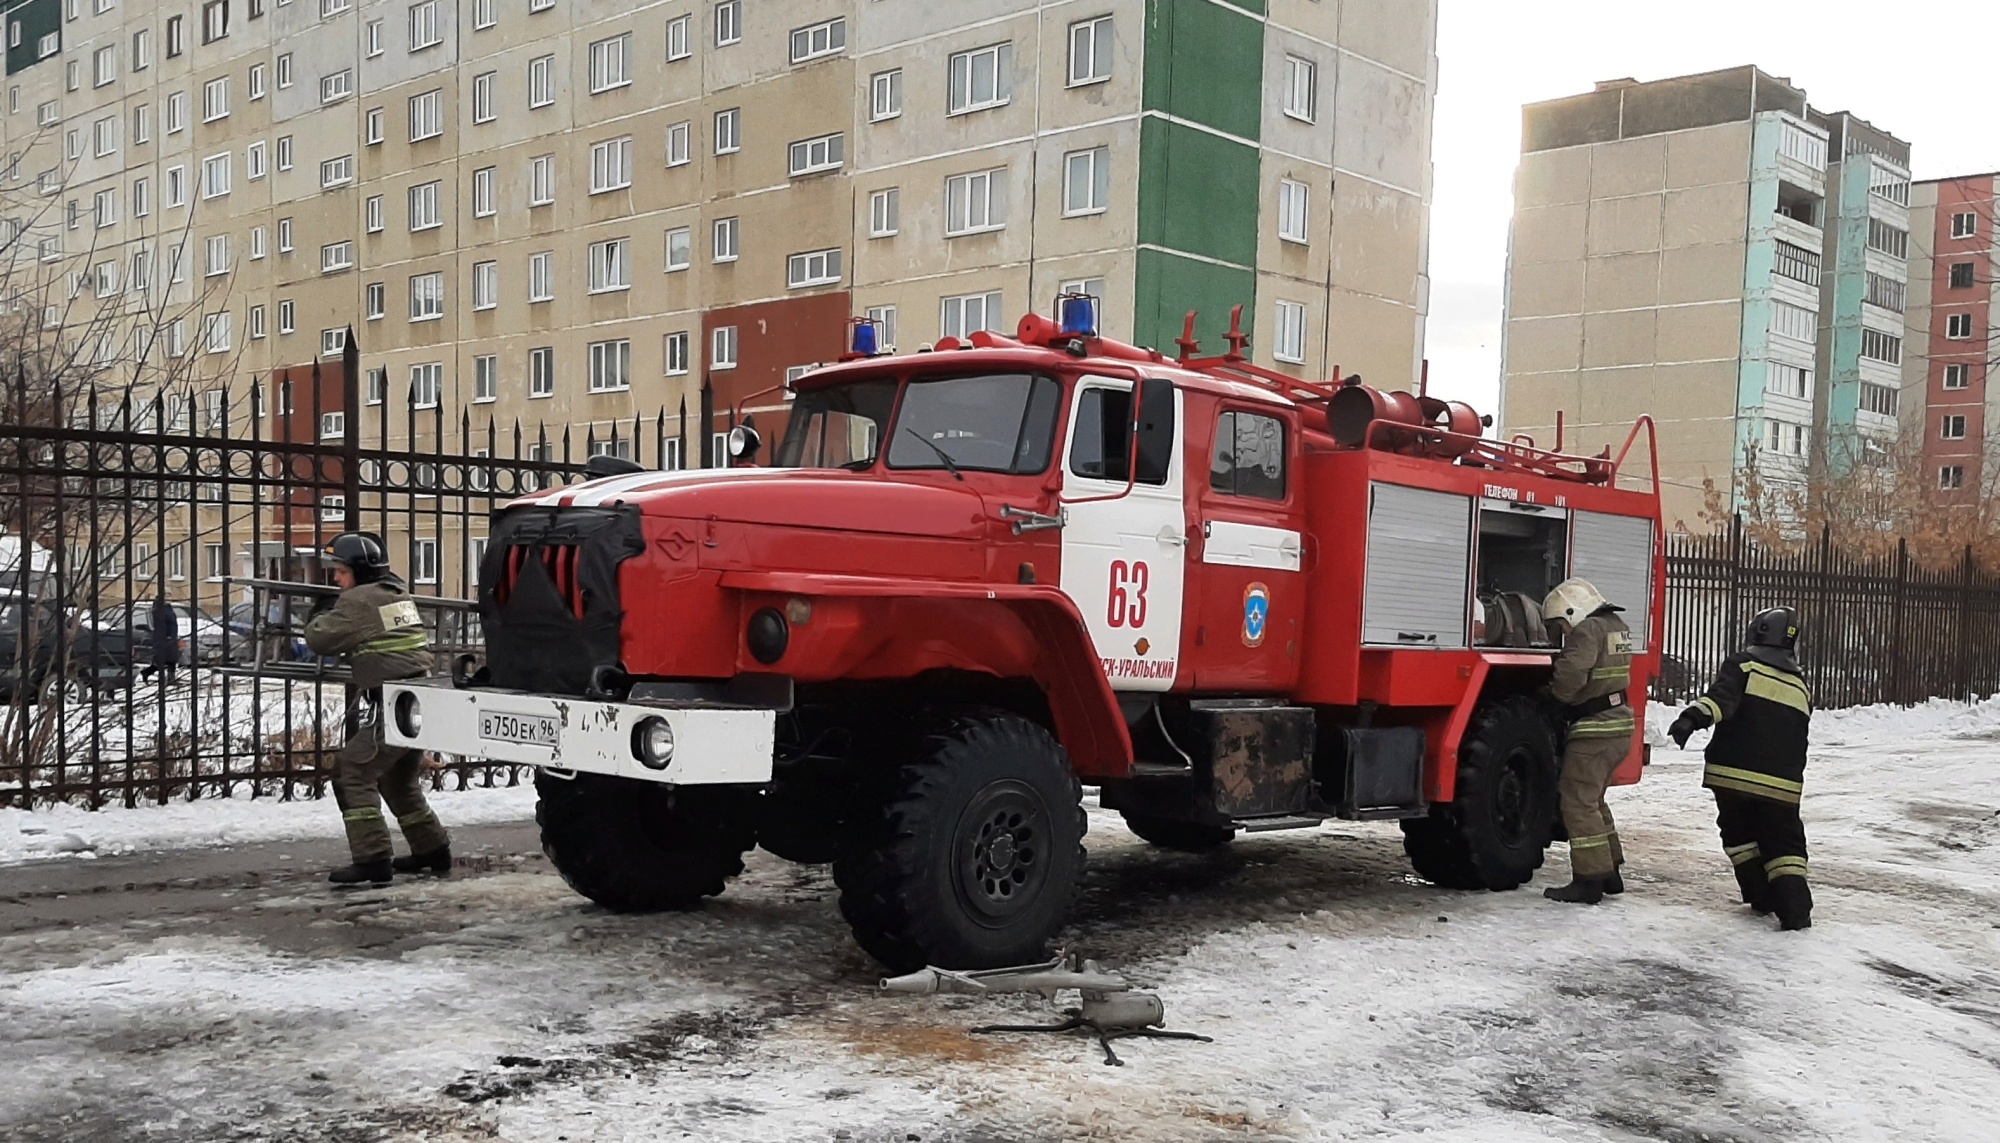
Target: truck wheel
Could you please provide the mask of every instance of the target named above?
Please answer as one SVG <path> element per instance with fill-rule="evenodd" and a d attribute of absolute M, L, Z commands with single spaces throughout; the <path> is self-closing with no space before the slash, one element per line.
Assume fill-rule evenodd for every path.
<path fill-rule="evenodd" d="M 1403 821 L 1404 847 L 1418 875 L 1446 888 L 1507 890 L 1519 887 L 1541 866 L 1558 818 L 1557 771 L 1553 730 L 1536 705 L 1523 695 L 1485 703 L 1475 712 L 1461 745 L 1455 801 L 1433 808 L 1429 817 Z"/>
<path fill-rule="evenodd" d="M 693 908 L 702 898 L 722 893 L 727 880 L 743 872 L 742 854 L 755 842 L 748 813 L 737 790 L 675 788 L 649 782 L 587 774 L 564 780 L 538 771 L 536 781 L 539 800 L 536 815 L 546 855 L 571 889 L 614 912 L 646 912 Z"/>
<path fill-rule="evenodd" d="M 1076 890 L 1084 860 L 1080 788 L 1058 743 L 1038 724 L 1005 712 L 977 710 L 952 715 L 920 739 L 911 758 L 889 778 L 889 790 L 871 819 L 863 819 L 861 843 L 833 864 L 841 910 L 863 949 L 897 973 L 931 965 L 959 969 L 998 967 L 1037 960 L 1061 922 Z"/>
<path fill-rule="evenodd" d="M 1187 852 L 1204 852 L 1218 848 L 1232 841 L 1237 831 L 1233 828 L 1130 813 L 1121 811 L 1127 828 L 1143 840 L 1156 847 Z"/>

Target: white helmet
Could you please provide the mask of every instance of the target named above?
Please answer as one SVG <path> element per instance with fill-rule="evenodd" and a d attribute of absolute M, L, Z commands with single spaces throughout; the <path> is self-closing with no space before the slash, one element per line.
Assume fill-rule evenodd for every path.
<path fill-rule="evenodd" d="M 1581 578 L 1571 578 L 1557 585 L 1545 599 L 1542 610 L 1544 620 L 1549 621 L 1561 620 L 1573 626 L 1601 609 L 1609 607 L 1613 610 L 1621 610 L 1608 602 L 1593 584 Z"/>

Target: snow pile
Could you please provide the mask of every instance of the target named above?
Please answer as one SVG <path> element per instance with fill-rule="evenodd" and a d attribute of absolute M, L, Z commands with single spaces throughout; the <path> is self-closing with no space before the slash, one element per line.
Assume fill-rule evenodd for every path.
<path fill-rule="evenodd" d="M 261 842 L 340 837 L 342 830 L 340 814 L 331 799 L 282 801 L 276 798 L 232 797 L 90 811 L 66 804 L 43 806 L 31 811 L 0 808 L 0 864 L 69 856 L 85 858 L 161 849 L 217 847 Z M 531 782 L 519 786 L 429 793 L 430 801 L 448 826 L 524 820 L 533 816 L 536 795 Z"/>
<path fill-rule="evenodd" d="M 1953 738 L 2000 738 L 2000 694 L 1971 704 L 1934 698 L 1914 707 L 1877 705 L 1816 712 L 1813 720 L 1812 737 L 1815 745 L 1836 746 L 1902 742 L 1918 736 L 1941 736 Z"/>

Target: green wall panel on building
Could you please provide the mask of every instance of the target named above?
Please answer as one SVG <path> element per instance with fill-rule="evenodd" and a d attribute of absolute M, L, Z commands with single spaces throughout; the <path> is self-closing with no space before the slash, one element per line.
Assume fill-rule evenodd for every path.
<path fill-rule="evenodd" d="M 61 0 L 20 0 L 16 3 L 4 5 L 4 17 L 7 27 L 6 73 L 12 75 L 39 62 L 38 47 L 41 38 L 50 33 L 60 33 L 63 13 Z M 15 46 L 11 28 L 17 21 L 20 25 L 19 43 Z M 59 57 L 52 55 L 51 60 Z"/>
<path fill-rule="evenodd" d="M 1203 355 L 1218 355 L 1227 349 L 1223 337 L 1228 328 L 1231 307 L 1244 306 L 1243 329 L 1247 333 L 1254 329 L 1255 273 L 1247 268 L 1222 266 L 1176 255 L 1167 251 L 1139 249 L 1136 262 L 1134 341 L 1173 356 L 1177 351 L 1174 340 L 1181 335 L 1186 312 L 1198 310 L 1197 333 Z"/>
<path fill-rule="evenodd" d="M 1260 161 L 1258 149 L 1191 127 L 1151 117 L 1142 122 L 1138 229 L 1140 242 L 1248 267 L 1256 264 Z"/>
<path fill-rule="evenodd" d="M 1242 11 L 1208 0 L 1148 0 L 1143 107 L 1247 139 L 1258 140 L 1261 126 L 1264 25 Z M 1239 7 L 1263 12 L 1263 0 L 1241 0 Z"/>

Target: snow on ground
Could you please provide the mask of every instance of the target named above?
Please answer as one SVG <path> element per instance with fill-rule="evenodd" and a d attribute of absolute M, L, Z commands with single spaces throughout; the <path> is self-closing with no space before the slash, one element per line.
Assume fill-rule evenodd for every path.
<path fill-rule="evenodd" d="M 1222 853 L 1191 858 L 1149 851 L 1101 810 L 1091 813 L 1091 869 L 1065 940 L 1163 995 L 1170 1027 L 1214 1036 L 1213 1044 L 1121 1040 L 1125 1068 L 1104 1068 L 1093 1045 L 1077 1038 L 966 1035 L 970 1024 L 1048 1020 L 1038 999 L 883 996 L 838 918 L 826 872 L 757 855 L 729 893 L 692 915 L 623 918 L 589 906 L 528 858 L 495 872 L 336 900 L 303 882 L 279 886 L 181 926 L 155 918 L 1 937 L 0 1137 L 39 1139 L 603 1140 L 1188 1140 L 1422 1140 L 1443 1143 L 1864 1140 L 1991 1141 L 2000 1020 L 2000 702 L 1820 714 L 1806 802 L 1818 910 L 1812 931 L 1787 935 L 1735 903 L 1695 750 L 1658 745 L 1644 783 L 1610 796 L 1630 855 L 1627 895 L 1596 909 L 1553 905 L 1534 892 L 1471 895 L 1431 889 L 1408 875 L 1394 825 L 1344 823 L 1241 840 Z M 515 796 L 441 797 L 447 821 Z M 294 828 L 338 832 L 330 807 L 308 805 Z M 1560 845 L 1533 888 L 1568 877 Z M 118 833 L 136 848 L 182 835 Z M 244 803 L 272 820 L 298 811 Z"/>

